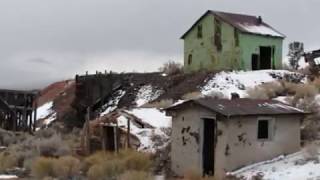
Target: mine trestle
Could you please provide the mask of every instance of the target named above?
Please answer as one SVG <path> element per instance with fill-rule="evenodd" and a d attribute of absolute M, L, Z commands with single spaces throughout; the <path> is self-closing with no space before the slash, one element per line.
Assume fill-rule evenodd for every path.
<path fill-rule="evenodd" d="M 37 115 L 37 102 L 36 100 L 38 93 L 37 91 L 22 91 L 14 90 L 0 89 L 0 128 L 8 130 L 17 131 L 26 131 L 31 132 L 35 130 Z"/>

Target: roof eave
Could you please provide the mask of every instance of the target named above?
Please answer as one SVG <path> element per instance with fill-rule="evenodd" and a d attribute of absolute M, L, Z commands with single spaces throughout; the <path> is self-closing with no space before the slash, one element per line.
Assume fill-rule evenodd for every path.
<path fill-rule="evenodd" d="M 274 36 L 265 34 L 261 34 L 249 32 L 236 27 L 234 28 L 237 28 L 241 33 L 251 35 L 263 36 L 264 37 L 270 37 L 272 38 L 283 39 L 283 40 L 287 37 L 281 33 L 277 32 L 282 35 L 280 36 Z"/>
<path fill-rule="evenodd" d="M 184 38 L 185 40 L 185 38 L 194 27 L 205 17 L 210 14 L 212 14 L 212 12 L 213 11 L 210 10 L 206 11 L 193 25 L 179 38 L 183 40 Z"/>

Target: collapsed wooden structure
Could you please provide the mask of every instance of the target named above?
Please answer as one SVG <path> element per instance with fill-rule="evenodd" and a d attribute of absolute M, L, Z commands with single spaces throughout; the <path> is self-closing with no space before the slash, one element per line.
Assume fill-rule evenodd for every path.
<path fill-rule="evenodd" d="M 17 131 L 27 131 L 31 132 L 35 130 L 37 111 L 37 103 L 36 99 L 38 95 L 38 91 L 22 91 L 14 90 L 0 89 L 0 128 L 8 130 Z"/>

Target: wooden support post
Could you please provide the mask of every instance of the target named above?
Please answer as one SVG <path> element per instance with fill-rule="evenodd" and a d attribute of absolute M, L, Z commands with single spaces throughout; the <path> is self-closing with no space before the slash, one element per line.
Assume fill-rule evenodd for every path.
<path fill-rule="evenodd" d="M 106 139 L 106 133 L 105 129 L 103 125 L 100 125 L 100 130 L 101 140 L 102 146 L 102 150 L 105 151 L 107 150 Z"/>
<path fill-rule="evenodd" d="M 23 130 L 26 131 L 28 126 L 27 123 L 27 109 L 26 108 L 27 104 L 26 99 L 26 95 L 24 92 L 24 101 L 23 116 Z"/>
<path fill-rule="evenodd" d="M 128 117 L 127 119 L 127 129 L 128 127 L 127 132 L 127 148 L 130 148 L 130 121 Z"/>
<path fill-rule="evenodd" d="M 116 122 L 116 127 L 113 128 L 115 128 L 114 131 L 114 140 L 115 152 L 118 153 L 119 152 L 119 148 L 118 144 L 119 146 L 118 139 L 118 122 Z"/>
<path fill-rule="evenodd" d="M 34 103 L 34 112 L 33 116 L 34 114 L 33 121 L 33 131 L 37 130 L 36 129 L 37 115 L 38 101 L 38 95 L 37 95 L 33 98 L 35 98 Z"/>
<path fill-rule="evenodd" d="M 88 107 L 87 110 L 86 119 L 83 130 L 83 134 L 81 140 L 81 145 L 85 154 L 88 155 L 90 154 L 90 121 L 89 123 L 90 119 L 90 107 Z"/>

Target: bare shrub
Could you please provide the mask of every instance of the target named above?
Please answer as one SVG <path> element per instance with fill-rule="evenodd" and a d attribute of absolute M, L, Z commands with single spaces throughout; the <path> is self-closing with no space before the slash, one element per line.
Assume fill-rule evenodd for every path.
<path fill-rule="evenodd" d="M 210 92 L 211 93 L 205 95 L 205 97 L 215 98 L 216 99 L 221 99 L 226 98 L 222 92 L 217 91 L 214 91 Z"/>
<path fill-rule="evenodd" d="M 112 160 L 107 160 L 100 163 L 92 166 L 87 173 L 88 178 L 94 180 L 114 179 L 118 178 L 126 169 L 125 168 L 125 163 L 123 160 L 119 159 L 114 159 L 111 161 Z"/>
<path fill-rule="evenodd" d="M 165 73 L 169 75 L 174 75 L 183 73 L 183 69 L 182 68 L 183 66 L 179 63 L 173 61 L 169 61 L 165 63 L 164 63 L 162 67 L 159 68 L 159 71 Z"/>
<path fill-rule="evenodd" d="M 37 148 L 41 156 L 53 157 L 57 157 L 70 154 L 71 150 L 70 149 L 62 140 L 61 136 L 56 134 L 47 139 L 39 139 L 37 143 Z"/>
<path fill-rule="evenodd" d="M 55 161 L 53 169 L 54 173 L 55 176 L 64 179 L 69 179 L 79 174 L 80 168 L 80 162 L 77 158 L 70 156 L 63 156 L 65 157 L 61 157 Z"/>
<path fill-rule="evenodd" d="M 270 83 L 266 83 L 255 87 L 247 90 L 248 97 L 252 98 L 253 99 L 271 99 L 276 97 L 284 91 L 284 88 L 281 83 L 277 82 L 272 82 Z"/>
<path fill-rule="evenodd" d="M 117 178 L 126 171 L 131 171 L 129 170 L 138 171 L 148 171 L 150 168 L 152 163 L 149 155 L 131 150 L 123 150 L 118 153 L 110 153 L 100 152 L 96 153 L 85 159 L 86 165 L 85 163 L 84 171 L 88 170 L 87 171 L 87 176 L 91 179 L 112 179 Z"/>
<path fill-rule="evenodd" d="M 96 164 L 100 164 L 104 161 L 108 159 L 108 160 L 112 159 L 113 155 L 110 153 L 104 151 L 100 151 L 98 152 L 97 152 L 92 155 L 91 155 L 85 159 L 83 164 L 82 166 L 82 170 L 85 172 L 87 172 L 90 168 L 91 167 Z"/>
<path fill-rule="evenodd" d="M 173 99 L 162 99 L 162 100 L 154 102 L 148 103 L 142 106 L 142 107 L 149 108 L 156 108 L 160 109 L 162 108 L 166 108 L 170 106 L 174 103 Z"/>
<path fill-rule="evenodd" d="M 189 100 L 201 98 L 203 96 L 201 92 L 197 91 L 193 92 L 191 92 L 184 95 L 182 97 L 183 100 Z"/>
<path fill-rule="evenodd" d="M 32 168 L 32 175 L 37 178 L 40 179 L 47 177 L 54 177 L 54 164 L 56 160 L 57 159 L 44 157 L 38 157 L 34 162 Z"/>
<path fill-rule="evenodd" d="M 124 174 L 120 175 L 119 180 L 130 180 L 128 179 L 133 180 L 151 180 L 155 179 L 148 173 L 143 171 L 126 171 Z"/>
<path fill-rule="evenodd" d="M 139 171 L 149 171 L 152 163 L 151 162 L 150 157 L 148 154 L 142 153 L 136 151 L 128 150 L 124 150 L 119 153 L 125 161 L 126 170 L 127 169 Z"/>
<path fill-rule="evenodd" d="M 309 97 L 314 98 L 314 97 L 318 92 L 317 88 L 314 85 L 310 84 L 298 84 L 295 88 L 295 98 L 297 99 Z"/>
<path fill-rule="evenodd" d="M 8 152 L 2 152 L 4 153 L 0 153 L 0 171 L 2 172 L 10 168 L 12 168 L 18 165 L 18 159 L 15 155 L 7 153 Z"/>
<path fill-rule="evenodd" d="M 49 128 L 45 129 L 40 129 L 40 130 L 35 132 L 35 137 L 40 138 L 49 138 L 56 134 L 56 131 L 52 128 Z"/>
<path fill-rule="evenodd" d="M 304 158 L 307 160 L 312 160 L 319 161 L 319 150 L 318 146 L 312 143 L 312 144 L 307 145 L 304 149 Z"/>

